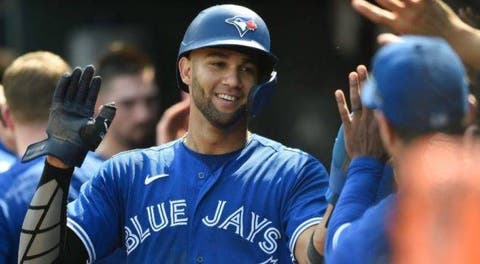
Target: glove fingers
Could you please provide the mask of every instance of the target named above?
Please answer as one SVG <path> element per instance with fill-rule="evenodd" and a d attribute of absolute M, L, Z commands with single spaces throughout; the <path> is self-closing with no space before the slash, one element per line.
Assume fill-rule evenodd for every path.
<path fill-rule="evenodd" d="M 75 98 L 76 92 L 77 94 L 78 82 L 79 80 L 82 72 L 80 68 L 81 67 L 76 67 L 73 71 L 71 75 L 71 77 L 67 92 L 66 91 L 65 101 L 68 101 L 73 102 Z"/>
<path fill-rule="evenodd" d="M 92 79 L 90 87 L 88 90 L 88 95 L 86 99 L 86 106 L 88 109 L 92 109 L 93 112 L 95 105 L 98 96 L 99 90 L 101 86 L 101 78 L 100 76 L 96 76 Z"/>
<path fill-rule="evenodd" d="M 88 91 L 91 83 L 94 72 L 94 68 L 92 65 L 88 65 L 84 70 L 80 78 L 80 80 L 78 86 L 78 91 L 75 99 L 76 103 L 80 104 L 84 103 L 86 98 L 89 91 Z"/>
<path fill-rule="evenodd" d="M 53 103 L 56 103 L 63 102 L 65 97 L 66 89 L 69 85 L 71 77 L 72 76 L 68 73 L 65 73 L 60 79 L 54 92 L 53 99 Z"/>

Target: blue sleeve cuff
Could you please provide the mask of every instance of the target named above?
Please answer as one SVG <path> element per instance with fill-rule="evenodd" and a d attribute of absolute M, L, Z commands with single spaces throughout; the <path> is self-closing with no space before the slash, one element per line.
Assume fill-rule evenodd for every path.
<path fill-rule="evenodd" d="M 345 185 L 330 219 L 326 242 L 326 248 L 328 253 L 332 248 L 333 236 L 338 228 L 344 224 L 354 221 L 363 215 L 366 209 L 373 205 L 376 196 L 379 183 L 381 179 L 384 165 L 380 160 L 370 157 L 357 157 L 352 160 L 350 164 Z"/>

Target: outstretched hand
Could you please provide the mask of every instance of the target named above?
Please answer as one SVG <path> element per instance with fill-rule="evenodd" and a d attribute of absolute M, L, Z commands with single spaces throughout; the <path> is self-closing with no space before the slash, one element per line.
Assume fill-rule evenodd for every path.
<path fill-rule="evenodd" d="M 374 22 L 382 24 L 391 28 L 395 33 L 402 34 L 416 34 L 438 36 L 446 37 L 454 29 L 454 25 L 461 22 L 457 15 L 445 3 L 440 0 L 376 0 L 379 6 L 374 5 L 364 0 L 352 0 L 352 6 L 360 13 Z"/>
<path fill-rule="evenodd" d="M 158 145 L 174 140 L 182 136 L 187 132 L 188 128 L 188 122 L 190 102 L 191 99 L 189 97 L 173 105 L 166 110 L 163 114 L 157 126 L 156 131 L 157 135 L 156 137 Z"/>
<path fill-rule="evenodd" d="M 101 141 L 114 117 L 116 109 L 113 104 L 104 105 L 101 110 L 97 118 L 93 118 L 95 104 L 101 84 L 101 79 L 98 75 L 94 77 L 94 66 L 88 66 L 82 71 L 79 67 L 75 68 L 71 74 L 65 74 L 60 80 L 55 90 L 50 111 L 47 132 L 47 139 L 33 144 L 29 146 L 22 159 L 23 163 L 39 156 L 48 154 L 53 156 L 68 166 L 80 166 L 89 150 L 95 150 Z"/>
<path fill-rule="evenodd" d="M 335 96 L 337 103 L 337 105 L 344 129 L 345 148 L 348 155 L 352 159 L 359 156 L 369 156 L 377 158 L 381 158 L 385 157 L 385 152 L 380 137 L 377 123 L 374 117 L 373 111 L 362 106 L 360 96 L 361 86 L 366 79 L 368 74 L 367 69 L 364 65 L 359 65 L 355 71 L 349 74 L 350 97 L 351 111 L 349 109 L 343 92 L 340 90 L 335 91 Z"/>

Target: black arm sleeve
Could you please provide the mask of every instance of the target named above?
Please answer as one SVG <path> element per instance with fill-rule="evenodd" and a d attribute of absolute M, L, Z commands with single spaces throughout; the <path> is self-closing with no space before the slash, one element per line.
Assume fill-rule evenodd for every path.
<path fill-rule="evenodd" d="M 78 237 L 71 231 L 67 232 L 66 221 L 66 209 L 70 180 L 73 173 L 73 168 L 65 169 L 56 168 L 45 162 L 45 166 L 42 175 L 23 222 L 20 240 L 18 256 L 18 262 L 23 263 L 32 261 L 36 263 L 85 263 L 88 257 L 85 247 Z"/>
<path fill-rule="evenodd" d="M 71 229 L 67 228 L 64 255 L 64 263 L 83 264 L 88 260 L 88 253 L 83 243 L 80 239 Z"/>

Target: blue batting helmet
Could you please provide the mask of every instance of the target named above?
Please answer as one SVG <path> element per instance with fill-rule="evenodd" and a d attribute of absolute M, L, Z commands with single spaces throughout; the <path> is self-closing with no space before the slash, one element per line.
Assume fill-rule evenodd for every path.
<path fill-rule="evenodd" d="M 259 54 L 261 71 L 266 73 L 266 78 L 251 90 L 248 98 L 247 109 L 252 117 L 257 115 L 260 110 L 269 100 L 276 84 L 276 73 L 274 68 L 278 61 L 276 57 L 270 52 L 270 35 L 267 26 L 261 17 L 253 11 L 245 7 L 229 4 L 227 5 L 219 5 L 208 8 L 199 13 L 189 26 L 180 45 L 177 61 L 177 85 L 183 90 L 188 92 L 188 88 L 181 80 L 178 68 L 178 62 L 180 58 L 187 55 L 190 51 L 207 47 L 223 47 L 237 49 L 254 53 Z"/>

